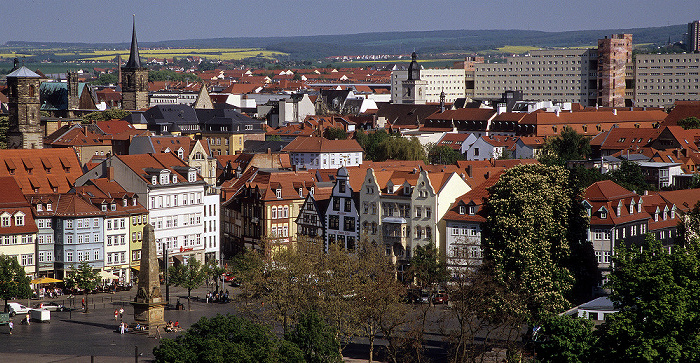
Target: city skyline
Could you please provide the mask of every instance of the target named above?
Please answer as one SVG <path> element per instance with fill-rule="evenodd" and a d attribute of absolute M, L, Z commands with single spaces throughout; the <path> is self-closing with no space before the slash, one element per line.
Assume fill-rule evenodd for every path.
<path fill-rule="evenodd" d="M 532 0 L 519 3 L 502 0 L 478 4 L 466 4 L 453 0 L 442 1 L 439 8 L 432 2 L 407 1 L 349 2 L 312 0 L 296 1 L 282 0 L 278 1 L 262 0 L 255 3 L 201 1 L 194 3 L 181 0 L 140 2 L 136 5 L 122 1 L 112 2 L 79 0 L 63 3 L 59 12 L 53 11 L 56 3 L 46 0 L 36 0 L 26 3 L 14 2 L 0 16 L 0 21 L 5 25 L 0 32 L 0 44 L 10 41 L 110 43 L 125 43 L 130 39 L 131 17 L 135 13 L 140 42 L 228 37 L 263 37 L 348 34 L 397 31 L 470 30 L 511 29 L 549 31 L 563 31 L 657 27 L 688 23 L 700 17 L 692 11 L 698 4 L 691 0 L 670 0 L 660 7 L 648 0 L 634 0 L 611 3 L 600 0 L 583 1 L 564 6 L 552 0 Z"/>

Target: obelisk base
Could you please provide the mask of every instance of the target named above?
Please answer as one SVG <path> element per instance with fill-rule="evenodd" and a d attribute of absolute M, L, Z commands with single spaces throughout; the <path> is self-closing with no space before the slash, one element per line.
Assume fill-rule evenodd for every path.
<path fill-rule="evenodd" d="M 149 336 L 156 335 L 156 329 L 166 325 L 164 318 L 164 303 L 148 303 L 132 302 L 134 309 L 134 321 L 146 328 Z"/>

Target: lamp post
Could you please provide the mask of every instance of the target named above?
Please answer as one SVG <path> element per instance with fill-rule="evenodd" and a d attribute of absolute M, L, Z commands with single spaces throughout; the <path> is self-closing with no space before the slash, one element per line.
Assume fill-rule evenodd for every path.
<path fill-rule="evenodd" d="M 169 286 L 168 269 L 169 263 L 168 250 L 166 244 L 167 243 L 163 243 L 163 247 L 164 269 L 164 280 L 165 284 L 166 300 L 166 306 L 169 306 Z"/>

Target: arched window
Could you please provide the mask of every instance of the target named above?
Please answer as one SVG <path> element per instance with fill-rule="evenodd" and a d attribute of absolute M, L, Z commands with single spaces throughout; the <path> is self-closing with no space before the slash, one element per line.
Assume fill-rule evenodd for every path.
<path fill-rule="evenodd" d="M 283 218 L 288 218 L 289 216 L 289 207 L 287 206 L 285 206 L 283 210 L 284 211 L 283 216 Z"/>
<path fill-rule="evenodd" d="M 271 218 L 273 219 L 277 219 L 277 207 L 272 207 Z"/>
<path fill-rule="evenodd" d="M 30 85 L 29 88 L 29 97 L 34 97 L 35 95 L 35 89 L 34 85 Z"/>

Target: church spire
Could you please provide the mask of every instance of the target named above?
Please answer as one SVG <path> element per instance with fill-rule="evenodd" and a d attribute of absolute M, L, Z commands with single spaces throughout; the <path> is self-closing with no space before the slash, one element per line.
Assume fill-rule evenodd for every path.
<path fill-rule="evenodd" d="M 133 16 L 133 23 L 132 38 L 129 58 L 125 68 L 141 68 L 141 62 L 138 49 L 135 26 L 135 13 Z"/>

